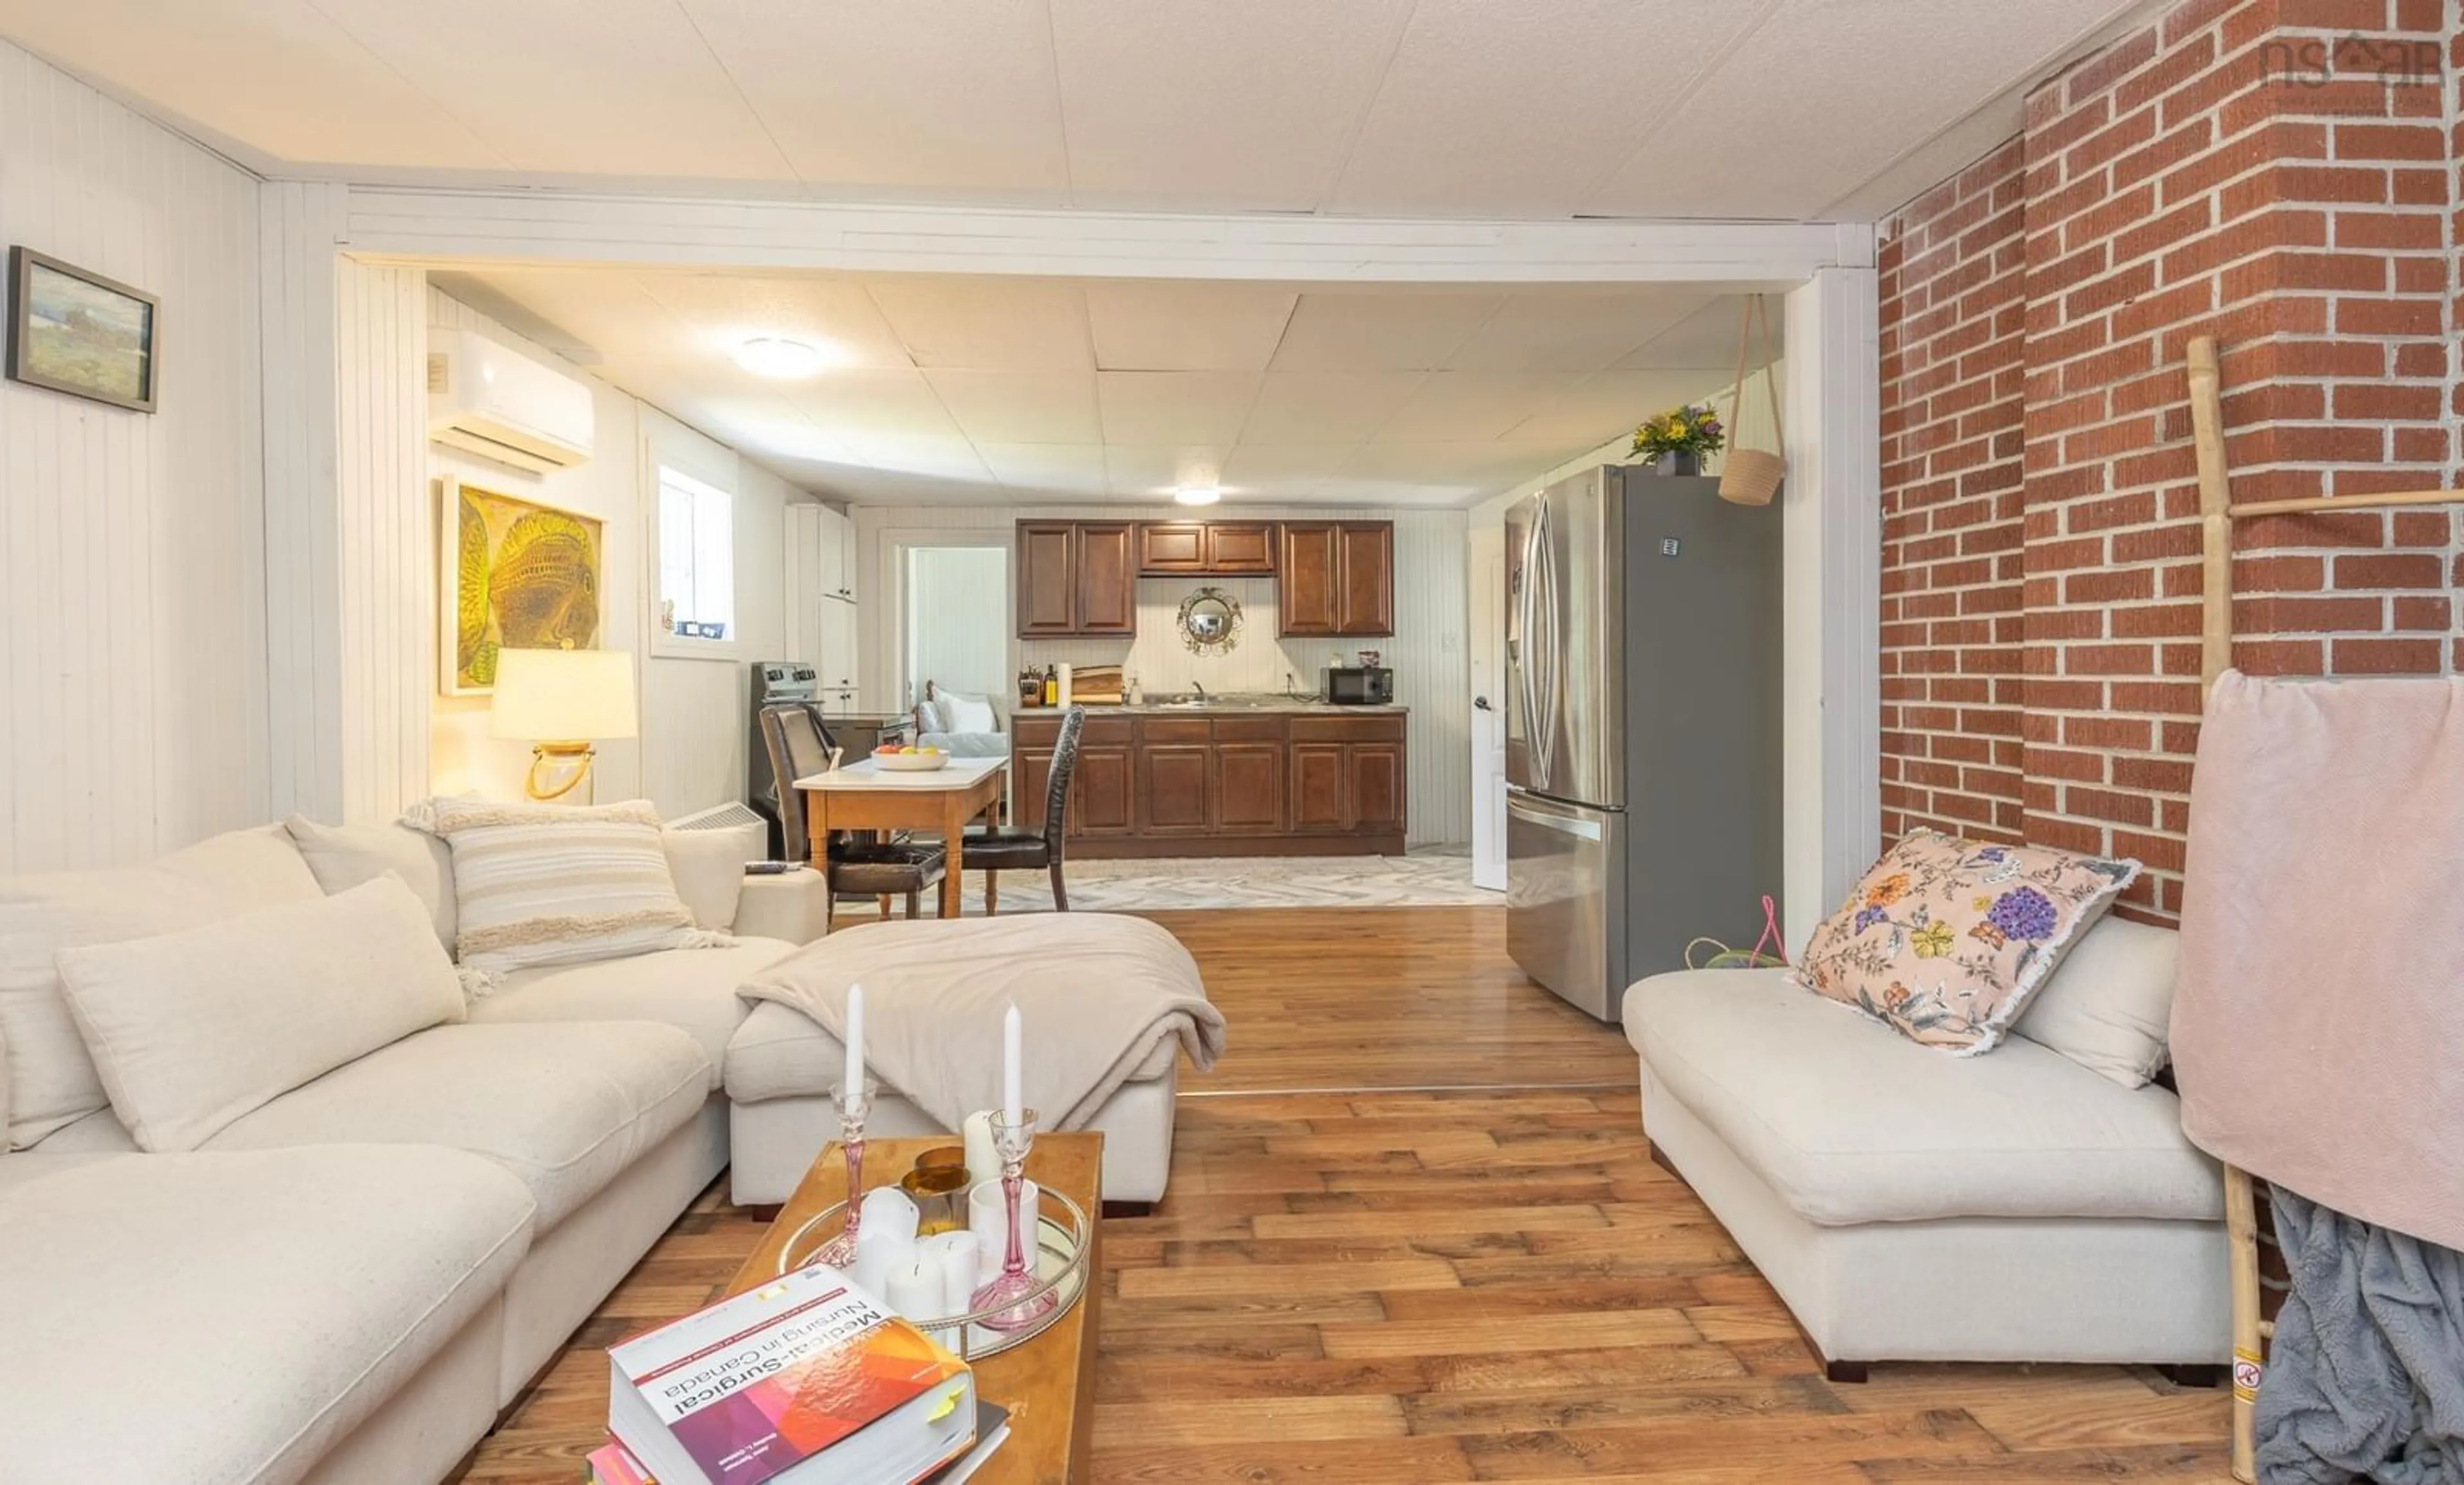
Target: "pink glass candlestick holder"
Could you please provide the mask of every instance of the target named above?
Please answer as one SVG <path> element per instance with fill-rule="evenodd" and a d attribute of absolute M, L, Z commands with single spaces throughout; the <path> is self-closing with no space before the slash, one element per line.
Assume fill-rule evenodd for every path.
<path fill-rule="evenodd" d="M 998 1311 L 979 1322 L 988 1330 L 1006 1331 L 1022 1329 L 1039 1321 L 1058 1306 L 1058 1297 L 1049 1289 L 1036 1294 L 1037 1276 L 1029 1268 L 1028 1255 L 1019 1229 L 1023 1163 L 1032 1146 L 1036 1120 L 1035 1110 L 1025 1109 L 1015 1125 L 997 1113 L 992 1119 L 993 1142 L 1001 1163 L 1007 1237 L 1001 1274 L 973 1294 L 971 1304 L 976 1311 Z"/>
<path fill-rule="evenodd" d="M 862 1173 L 866 1120 L 879 1083 L 868 1078 L 858 1088 L 842 1081 L 829 1089 L 840 1114 L 842 1144 L 846 1163 L 846 1214 L 841 1233 L 819 1246 L 809 1262 L 845 1270 L 851 1269 L 856 1259 L 863 1194 Z"/>

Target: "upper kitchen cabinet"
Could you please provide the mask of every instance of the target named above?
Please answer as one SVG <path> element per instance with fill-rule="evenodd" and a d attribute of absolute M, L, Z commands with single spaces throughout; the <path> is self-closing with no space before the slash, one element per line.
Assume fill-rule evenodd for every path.
<path fill-rule="evenodd" d="M 813 504 L 808 520 L 813 552 L 811 583 L 821 595 L 850 603 L 857 600 L 857 566 L 853 521 L 832 507 Z"/>
<path fill-rule="evenodd" d="M 1394 553 L 1392 522 L 1361 521 L 1287 521 L 1280 524 L 1279 635 L 1320 637 L 1387 636 L 1394 632 Z"/>
<path fill-rule="evenodd" d="M 1020 521 L 1017 526 L 1018 634 L 1024 638 L 1134 634 L 1136 615 L 1134 527 L 1128 522 Z"/>
<path fill-rule="evenodd" d="M 1263 521 L 1144 522 L 1138 528 L 1138 565 L 1141 576 L 1267 576 L 1276 572 L 1275 523 Z"/>

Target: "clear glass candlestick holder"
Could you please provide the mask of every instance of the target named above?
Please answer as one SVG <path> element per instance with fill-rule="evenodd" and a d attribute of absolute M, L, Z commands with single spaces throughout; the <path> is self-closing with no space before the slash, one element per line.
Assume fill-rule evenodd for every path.
<path fill-rule="evenodd" d="M 993 1143 L 1001 1166 L 1001 1180 L 1005 1212 L 1006 1241 L 1001 1274 L 976 1292 L 971 1300 L 975 1311 L 997 1311 L 980 1321 L 985 1328 L 998 1331 L 1021 1330 L 1038 1321 L 1057 1305 L 1058 1297 L 1048 1287 L 1039 1291 L 1034 1274 L 1028 1271 L 1026 1252 L 1021 1237 L 1020 1221 L 1023 1164 L 1032 1146 L 1036 1123 L 1035 1110 L 1025 1108 L 1015 1124 L 998 1113 L 992 1119 Z"/>
<path fill-rule="evenodd" d="M 866 1121 L 879 1083 L 868 1077 L 858 1086 L 843 1081 L 831 1086 L 830 1094 L 840 1113 L 840 1137 L 846 1164 L 846 1219 L 841 1232 L 819 1247 L 808 1261 L 845 1270 L 854 1266 L 864 1192 L 862 1174 Z"/>

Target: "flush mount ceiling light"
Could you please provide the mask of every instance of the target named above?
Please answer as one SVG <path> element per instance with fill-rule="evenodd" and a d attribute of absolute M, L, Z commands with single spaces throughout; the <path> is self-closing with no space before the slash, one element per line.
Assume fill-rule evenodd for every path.
<path fill-rule="evenodd" d="M 806 343 L 781 337 L 757 337 L 740 343 L 733 355 L 739 367 L 756 374 L 778 378 L 795 378 L 812 375 L 822 367 L 825 358 L 821 348 Z"/>
<path fill-rule="evenodd" d="M 1212 484 L 1186 484 L 1176 488 L 1173 498 L 1177 503 L 1189 506 L 1212 505 L 1221 499 L 1221 489 Z"/>

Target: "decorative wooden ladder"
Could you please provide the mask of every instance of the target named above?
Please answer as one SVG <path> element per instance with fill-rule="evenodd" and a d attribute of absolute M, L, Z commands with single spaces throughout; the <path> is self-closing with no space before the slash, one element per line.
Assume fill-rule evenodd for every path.
<path fill-rule="evenodd" d="M 2265 516 L 2464 503 L 2464 489 L 2280 499 L 2234 505 L 2230 497 L 2229 466 L 2220 412 L 2220 373 L 2215 341 L 2203 335 L 2188 343 L 2188 375 L 2199 486 L 2203 547 L 2202 702 L 2233 659 L 2232 522 Z M 2233 1369 L 2232 1470 L 2238 1481 L 2255 1482 L 2255 1403 L 2272 1324 L 2262 1319 L 2255 1183 L 2251 1173 L 2227 1164 L 2223 1169 L 2231 1267 L 2233 1361 Z"/>

